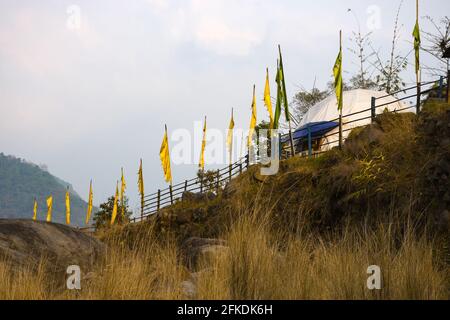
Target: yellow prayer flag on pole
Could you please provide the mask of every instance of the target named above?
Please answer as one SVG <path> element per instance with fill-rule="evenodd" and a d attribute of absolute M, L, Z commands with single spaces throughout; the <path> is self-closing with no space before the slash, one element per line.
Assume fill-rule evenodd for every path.
<path fill-rule="evenodd" d="M 342 51 L 341 34 L 341 30 L 340 32 L 340 46 L 339 53 L 336 59 L 336 61 L 333 68 L 334 82 L 335 92 L 337 100 L 338 108 L 342 113 L 343 101 L 343 93 L 342 72 Z"/>
<path fill-rule="evenodd" d="M 88 200 L 88 204 L 86 216 L 86 222 L 85 220 L 86 225 L 88 224 L 91 216 L 93 205 L 93 196 L 92 183 L 92 179 L 90 182 L 90 186 Z"/>
<path fill-rule="evenodd" d="M 414 29 L 412 34 L 414 38 L 415 61 L 416 81 L 417 85 L 416 104 L 416 113 L 420 113 L 421 97 L 421 89 L 420 62 L 420 49 L 421 41 L 420 37 L 419 18 L 419 0 L 416 0 L 416 21 Z"/>
<path fill-rule="evenodd" d="M 140 165 L 138 173 L 138 189 L 141 196 L 144 194 L 144 185 L 143 174 L 142 163 L 142 159 L 140 159 Z"/>
<path fill-rule="evenodd" d="M 253 87 L 253 96 L 251 108 L 252 108 L 252 112 L 249 130 L 248 139 L 248 147 L 250 148 L 252 141 L 253 133 L 256 126 L 257 118 L 256 100 L 255 91 L 255 84 Z"/>
<path fill-rule="evenodd" d="M 169 144 L 168 141 L 167 127 L 165 124 L 165 130 L 163 140 L 160 149 L 160 158 L 163 170 L 164 176 L 165 181 L 170 183 L 171 185 L 172 183 L 172 178 L 170 160 Z"/>
<path fill-rule="evenodd" d="M 115 221 L 117 216 L 118 202 L 119 195 L 118 182 L 116 184 L 116 190 L 114 200 L 112 213 L 111 220 L 111 225 L 113 225 Z"/>
<path fill-rule="evenodd" d="M 121 210 L 122 217 L 126 216 L 125 215 L 125 211 L 124 196 L 125 191 L 126 187 L 126 182 L 124 176 L 123 168 L 121 168 L 121 189 L 120 196 Z"/>
<path fill-rule="evenodd" d="M 200 158 L 199 163 L 199 167 L 203 172 L 204 170 L 205 162 L 204 157 L 204 153 L 206 145 L 206 117 L 205 115 L 203 130 L 203 134 L 202 141 Z"/>
<path fill-rule="evenodd" d="M 138 174 L 138 188 L 141 200 L 141 219 L 143 218 L 144 204 L 144 181 L 143 174 L 142 159 L 140 159 L 140 164 Z"/>
<path fill-rule="evenodd" d="M 235 123 L 234 122 L 233 109 L 232 107 L 231 117 L 228 130 L 227 137 L 227 145 L 229 152 L 229 159 L 230 165 L 232 162 L 232 157 L 233 139 L 233 131 Z"/>
<path fill-rule="evenodd" d="M 267 108 L 269 115 L 270 120 L 269 129 L 273 129 L 274 127 L 274 120 L 272 108 L 272 104 L 271 99 L 270 92 L 269 75 L 268 68 L 266 68 L 266 80 L 264 92 L 264 102 Z"/>
<path fill-rule="evenodd" d="M 37 216 L 38 204 L 36 199 L 34 199 L 33 214 L 33 218 L 31 218 L 35 221 L 37 220 Z"/>
<path fill-rule="evenodd" d="M 69 225 L 70 225 L 70 216 L 71 212 L 70 207 L 70 197 L 69 190 L 67 189 L 65 197 L 66 216 L 66 224 Z"/>
<path fill-rule="evenodd" d="M 415 69 L 417 77 L 417 79 L 419 79 L 420 63 L 420 47 L 421 43 L 420 32 L 418 16 L 418 0 L 416 2 L 416 22 L 412 33 L 414 40 L 415 60 Z"/>
<path fill-rule="evenodd" d="M 47 215 L 46 220 L 47 222 L 51 222 L 52 218 L 52 211 L 53 197 L 51 196 L 49 196 L 46 201 L 47 205 Z"/>

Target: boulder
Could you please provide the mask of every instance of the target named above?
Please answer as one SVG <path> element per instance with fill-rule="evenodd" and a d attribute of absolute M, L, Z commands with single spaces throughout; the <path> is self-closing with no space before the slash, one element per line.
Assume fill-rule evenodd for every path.
<path fill-rule="evenodd" d="M 18 220 L 0 219 L 0 259 L 15 266 L 21 266 L 36 267 L 42 260 L 46 262 L 45 267 L 49 269 L 53 272 L 65 271 L 69 265 L 79 265 L 83 273 L 92 268 L 95 262 L 103 256 L 106 247 L 102 242 L 78 230 L 68 226 L 60 224 L 28 220 Z"/>
<path fill-rule="evenodd" d="M 219 252 L 223 252 L 223 251 L 228 249 L 225 240 L 205 238 L 192 237 L 185 240 L 181 247 L 181 250 L 185 259 L 185 262 L 190 269 L 195 269 L 197 263 L 200 259 L 204 259 L 215 255 Z"/>

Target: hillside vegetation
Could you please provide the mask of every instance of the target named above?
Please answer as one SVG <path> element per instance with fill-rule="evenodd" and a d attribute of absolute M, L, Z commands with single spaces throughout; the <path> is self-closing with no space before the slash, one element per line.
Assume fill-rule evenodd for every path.
<path fill-rule="evenodd" d="M 63 290 L 54 277 L 41 270 L 32 277 L 29 271 L 23 270 L 20 277 L 11 277 L 12 267 L 6 263 L 0 263 L 0 287 L 9 288 L 0 298 L 136 299 L 448 299 L 450 295 L 449 211 L 450 205 L 450 107 L 429 101 L 420 116 L 409 114 L 383 114 L 371 125 L 353 131 L 342 150 L 335 149 L 317 158 L 294 158 L 282 161 L 277 175 L 264 177 L 259 174 L 259 165 L 251 166 L 248 171 L 236 178 L 217 194 L 185 194 L 184 199 L 142 223 L 111 227 L 98 231 L 96 236 L 109 246 L 105 257 L 83 281 L 81 292 Z M 381 267 L 382 290 L 367 290 L 367 268 L 372 265 Z"/>
<path fill-rule="evenodd" d="M 211 193 L 200 196 L 186 193 L 183 200 L 163 210 L 151 220 L 161 234 L 170 233 L 182 241 L 188 237 L 217 237 L 232 226 L 239 217 L 253 211 L 262 211 L 267 216 L 272 228 L 287 234 L 310 233 L 325 234 L 329 231 L 336 231 L 350 223 L 371 226 L 376 222 L 395 218 L 399 222 L 411 221 L 418 229 L 432 228 L 433 232 L 442 233 L 448 230 L 450 204 L 450 113 L 448 106 L 431 102 L 426 105 L 419 118 L 411 113 L 386 113 L 379 115 L 373 124 L 352 131 L 342 150 L 336 148 L 317 158 L 292 158 L 281 162 L 279 171 L 276 175 L 264 177 L 259 174 L 259 165 L 251 166 L 248 171 L 233 180 L 219 194 Z M 129 225 L 130 231 L 137 226 Z"/>
<path fill-rule="evenodd" d="M 33 209 L 34 197 L 38 202 L 38 220 L 45 220 L 47 211 L 46 199 L 49 195 L 53 195 L 53 209 L 52 218 L 54 222 L 65 223 L 65 195 L 68 185 L 70 190 L 71 200 L 71 224 L 80 226 L 84 225 L 84 222 L 87 204 L 80 196 L 73 191 L 71 185 L 52 175 L 38 166 L 18 158 L 0 153 L 0 218 L 18 219 L 21 218 L 30 219 L 33 214 Z"/>

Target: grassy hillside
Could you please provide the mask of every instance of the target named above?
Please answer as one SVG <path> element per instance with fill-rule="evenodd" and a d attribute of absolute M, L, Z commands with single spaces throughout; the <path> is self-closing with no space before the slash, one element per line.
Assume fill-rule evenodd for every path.
<path fill-rule="evenodd" d="M 0 298 L 11 299 L 182 299 L 186 298 L 203 299 L 450 299 L 450 261 L 449 240 L 450 216 L 450 106 L 429 101 L 420 116 L 409 114 L 381 114 L 373 124 L 353 131 L 342 150 L 335 149 L 315 159 L 297 158 L 282 161 L 277 175 L 264 177 L 259 174 L 260 167 L 256 165 L 236 178 L 217 194 L 199 195 L 186 194 L 184 199 L 142 223 L 114 226 L 96 233 L 110 247 L 103 260 L 99 261 L 91 277 L 84 281 L 80 292 L 75 293 L 61 289 L 63 277 L 38 270 L 38 274 L 22 269 L 19 277 L 11 277 L 13 266 L 0 262 L 0 286 L 7 288 Z M 367 289 L 368 266 L 380 266 L 382 290 Z M 194 242 L 199 241 L 217 241 L 215 245 L 194 248 Z"/>
<path fill-rule="evenodd" d="M 69 186 L 71 197 L 71 220 L 73 225 L 84 225 L 85 215 L 87 204 L 79 195 L 75 193 L 69 184 L 54 176 L 45 170 L 36 165 L 17 158 L 0 153 L 0 218 L 26 218 L 28 219 L 32 217 L 34 197 L 38 200 L 38 220 L 44 220 L 46 216 L 46 199 L 50 194 L 53 195 L 53 212 L 52 216 L 54 222 L 65 223 L 65 194 L 67 186 Z"/>
<path fill-rule="evenodd" d="M 281 162 L 278 175 L 264 177 L 259 174 L 260 168 L 256 165 L 227 185 L 222 192 L 199 198 L 186 196 L 185 200 L 165 209 L 153 219 L 159 233 L 172 233 L 181 241 L 191 236 L 208 237 L 217 237 L 230 228 L 239 217 L 253 211 L 262 211 L 267 214 L 272 228 L 288 234 L 311 232 L 321 234 L 338 230 L 350 223 L 368 226 L 395 218 L 400 222 L 410 221 L 418 228 L 430 228 L 436 232 L 448 231 L 450 216 L 450 113 L 449 106 L 429 102 L 419 117 L 411 113 L 388 113 L 379 115 L 373 124 L 353 130 L 342 150 L 334 149 L 317 158 L 293 158 Z"/>

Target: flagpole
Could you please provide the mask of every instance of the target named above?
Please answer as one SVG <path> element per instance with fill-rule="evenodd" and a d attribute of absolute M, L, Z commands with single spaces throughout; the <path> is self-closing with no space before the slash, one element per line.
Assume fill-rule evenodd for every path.
<path fill-rule="evenodd" d="M 343 107 L 342 105 L 340 109 L 339 120 L 339 147 L 341 150 L 342 146 L 342 111 Z M 342 30 L 340 30 L 339 34 L 340 52 L 342 49 Z M 341 78 L 342 76 L 342 61 L 343 59 L 341 57 L 341 68 L 340 70 L 341 74 Z M 341 99 L 344 98 L 341 96 L 340 100 Z M 343 95 L 343 92 L 340 94 Z M 339 100 L 338 103 L 339 105 Z M 343 86 L 343 83 L 342 84 Z"/>
<path fill-rule="evenodd" d="M 291 149 L 292 156 L 295 156 L 294 140 L 293 139 L 291 123 L 291 119 L 289 114 L 287 114 L 286 117 L 288 119 L 289 133 L 289 134 Z M 287 106 L 287 96 L 286 89 L 284 83 L 285 83 L 284 66 L 283 69 L 283 84 L 284 98 L 286 99 L 285 103 Z M 281 47 L 282 46 L 278 45 L 280 57 L 281 60 Z M 286 107 L 285 110 L 286 112 Z"/>
<path fill-rule="evenodd" d="M 416 71 L 416 78 L 417 88 L 416 113 L 418 114 L 420 111 L 421 93 L 420 74 L 420 64 L 417 65 L 419 66 L 418 69 Z M 418 26 L 419 16 L 419 0 L 416 0 L 416 23 Z M 419 52 L 420 50 L 420 43 L 419 45 Z"/>
<path fill-rule="evenodd" d="M 232 158 L 233 142 L 233 135 L 232 133 L 229 149 L 230 147 L 229 154 L 229 164 L 231 167 L 232 162 Z M 232 111 L 231 115 L 233 120 L 234 120 L 233 115 L 233 109 L 232 107 Z"/>
<path fill-rule="evenodd" d="M 242 159 L 243 154 L 244 138 L 244 133 L 242 130 L 241 138 L 241 142 L 240 155 L 240 159 Z"/>
<path fill-rule="evenodd" d="M 291 126 L 291 122 L 290 117 L 288 122 L 289 124 L 289 133 L 291 148 L 291 152 L 294 157 L 295 155 L 294 143 L 293 139 Z"/>
<path fill-rule="evenodd" d="M 141 221 L 143 221 L 144 211 L 144 197 L 142 192 L 140 192 L 141 200 Z M 143 183 L 143 174 L 142 170 L 143 172 L 142 163 L 142 159 L 140 159 L 141 176 L 140 178 L 141 180 L 142 185 Z"/>

